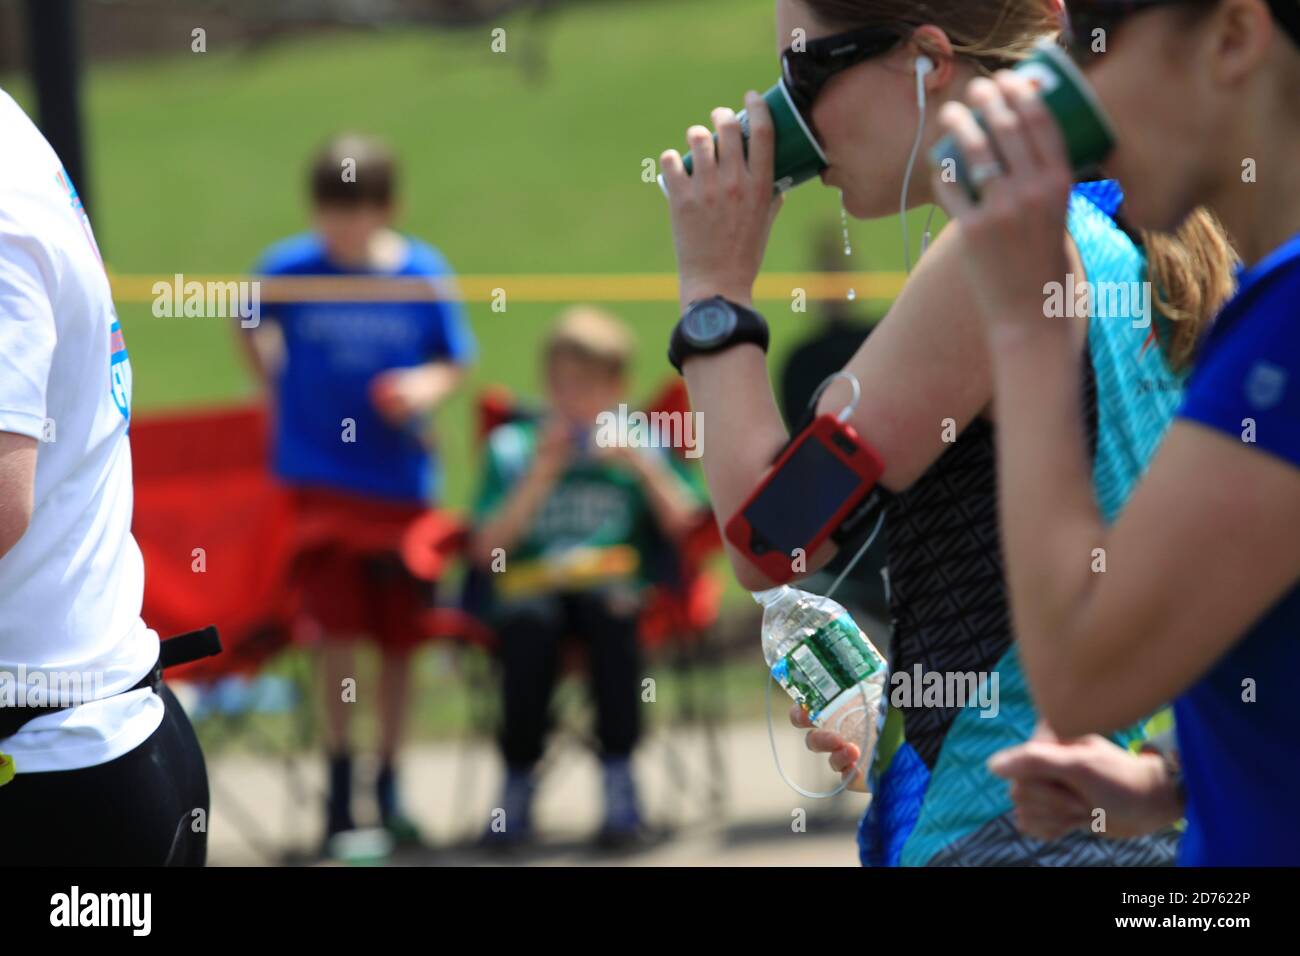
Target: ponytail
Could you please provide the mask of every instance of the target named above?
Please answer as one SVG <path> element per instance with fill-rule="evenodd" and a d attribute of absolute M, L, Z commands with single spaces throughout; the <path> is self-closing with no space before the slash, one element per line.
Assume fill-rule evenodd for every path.
<path fill-rule="evenodd" d="M 1189 367 L 1201 335 L 1234 290 L 1237 257 L 1219 221 L 1208 209 L 1200 208 L 1193 212 L 1174 234 L 1143 233 L 1149 281 L 1153 284 L 1155 309 L 1167 322 L 1153 324 L 1158 331 L 1156 337 L 1172 370 L 1183 371 Z"/>

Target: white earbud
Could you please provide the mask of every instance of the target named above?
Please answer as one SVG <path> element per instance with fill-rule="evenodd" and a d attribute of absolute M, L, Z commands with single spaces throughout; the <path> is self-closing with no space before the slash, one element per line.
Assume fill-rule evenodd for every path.
<path fill-rule="evenodd" d="M 918 108 L 924 108 L 926 98 L 925 77 L 934 71 L 936 65 L 928 56 L 919 56 L 915 62 L 917 83 L 917 94 Z"/>
<path fill-rule="evenodd" d="M 925 130 L 926 108 L 925 77 L 935 70 L 935 64 L 928 56 L 920 55 L 915 62 L 917 92 L 918 118 L 916 137 L 908 162 L 900 198 L 900 221 L 903 237 L 904 257 L 906 270 L 909 274 L 912 266 L 907 214 L 907 201 L 912 177 L 922 144 Z M 920 254 L 924 255 L 929 243 L 929 221 L 922 241 Z"/>

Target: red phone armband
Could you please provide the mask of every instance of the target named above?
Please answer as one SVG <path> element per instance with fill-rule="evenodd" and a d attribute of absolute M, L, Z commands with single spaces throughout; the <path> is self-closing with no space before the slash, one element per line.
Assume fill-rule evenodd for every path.
<path fill-rule="evenodd" d="M 847 523 L 855 524 L 885 467 L 880 455 L 849 427 L 830 414 L 820 416 L 790 441 L 758 487 L 724 526 L 727 540 L 775 583 L 786 583 L 795 577 L 798 557 L 808 558 Z"/>

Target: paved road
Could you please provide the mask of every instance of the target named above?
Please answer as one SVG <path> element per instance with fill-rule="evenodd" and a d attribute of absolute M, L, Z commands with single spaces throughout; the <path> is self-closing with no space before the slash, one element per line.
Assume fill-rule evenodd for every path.
<path fill-rule="evenodd" d="M 600 816 L 600 768 L 588 749 L 573 739 L 554 749 L 540 787 L 535 812 L 539 846 L 503 856 L 475 848 L 472 838 L 484 829 L 497 802 L 501 768 L 493 749 L 484 740 L 465 744 L 427 744 L 411 748 L 403 760 L 403 791 L 409 812 L 424 831 L 431 849 L 398 853 L 388 862 L 401 865 L 629 865 L 754 866 L 773 865 L 856 866 L 853 829 L 866 798 L 853 793 L 829 800 L 807 800 L 785 786 L 774 769 L 764 724 L 726 725 L 719 736 L 725 769 L 718 770 L 700 733 L 656 733 L 644 743 L 635 761 L 647 817 L 660 832 L 637 852 L 614 854 L 597 851 L 590 842 Z M 291 772 L 282 760 L 242 755 L 216 756 L 209 760 L 213 791 L 209 858 L 213 865 L 261 865 L 289 861 L 315 862 L 321 824 L 322 761 L 314 754 L 294 760 Z M 808 789 L 827 789 L 835 780 L 805 749 L 796 730 L 777 728 L 786 770 Z M 373 806 L 358 799 L 359 823 L 373 813 Z M 358 778 L 368 779 L 364 765 Z"/>

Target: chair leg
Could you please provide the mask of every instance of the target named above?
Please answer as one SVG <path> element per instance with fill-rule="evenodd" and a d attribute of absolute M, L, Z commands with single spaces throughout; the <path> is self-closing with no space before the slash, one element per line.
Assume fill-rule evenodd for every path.
<path fill-rule="evenodd" d="M 326 795 L 324 791 L 310 786 L 303 776 L 298 754 L 308 752 L 315 744 L 317 729 L 313 705 L 316 695 L 315 674 L 310 655 L 304 653 L 299 655 L 291 677 L 296 696 L 293 712 L 295 735 L 284 755 L 284 767 L 287 787 L 300 806 L 314 798 L 319 806 L 324 803 Z M 290 833 L 291 820 L 296 822 L 292 801 L 286 807 L 286 835 Z M 297 853 L 310 856 L 315 851 L 298 843 Z M 286 855 L 293 853 L 297 839 L 289 837 Z"/>
<path fill-rule="evenodd" d="M 473 842 L 481 834 L 484 824 L 476 815 L 477 809 L 474 798 L 477 788 L 480 738 L 476 731 L 486 727 L 489 740 L 495 739 L 500 723 L 499 709 L 496 703 L 498 691 L 494 659 L 489 655 L 470 652 L 461 654 L 462 670 L 468 690 L 466 709 L 468 731 L 459 742 L 453 781 L 452 834 L 464 834 L 466 842 Z"/>
<path fill-rule="evenodd" d="M 711 705 L 703 709 L 702 721 L 709 764 L 715 771 L 710 777 L 709 797 L 710 805 L 718 816 L 723 816 L 726 807 L 728 783 L 727 761 L 721 741 L 721 729 L 726 723 L 727 708 L 726 685 L 722 669 L 722 660 L 717 648 L 708 639 L 708 634 L 701 632 L 693 638 L 699 649 L 699 660 L 703 666 L 714 678 L 708 696 Z"/>
<path fill-rule="evenodd" d="M 254 852 L 258 856 L 267 864 L 271 866 L 279 865 L 283 862 L 282 857 L 271 849 L 276 842 L 256 821 L 252 814 L 246 811 L 238 799 L 231 795 L 218 777 L 211 777 L 209 783 L 213 796 L 219 796 L 226 807 L 225 814 L 231 818 L 232 823 L 231 827 Z"/>
<path fill-rule="evenodd" d="M 688 727 L 699 727 L 703 735 L 706 758 L 706 781 L 703 787 L 705 803 L 713 815 L 720 816 L 725 809 L 726 765 L 719 730 L 722 717 L 725 713 L 724 686 L 721 680 L 707 681 L 706 677 L 719 677 L 716 657 L 704 634 L 694 633 L 686 635 L 675 649 L 674 664 L 682 689 L 681 719 Z"/>
<path fill-rule="evenodd" d="M 323 793 L 307 784 L 302 775 L 298 754 L 301 746 L 310 745 L 310 736 L 290 737 L 289 746 L 268 737 L 255 721 L 247 719 L 247 714 L 235 718 L 219 717 L 213 728 L 221 740 L 236 736 L 236 723 L 242 727 L 242 735 L 255 753 L 279 759 L 283 770 L 283 778 L 290 797 L 285 806 L 284 822 L 277 839 L 260 825 L 257 820 L 223 784 L 217 775 L 209 775 L 209 782 L 213 793 L 222 795 L 222 801 L 232 819 L 232 827 L 258 854 L 273 865 L 295 857 L 294 845 L 297 841 L 290 835 L 298 818 L 298 809 L 314 795 L 323 800 Z M 310 712 L 302 703 L 310 699 L 303 691 L 295 669 L 294 684 L 298 687 L 296 707 L 291 716 L 300 730 L 310 726 Z"/>

